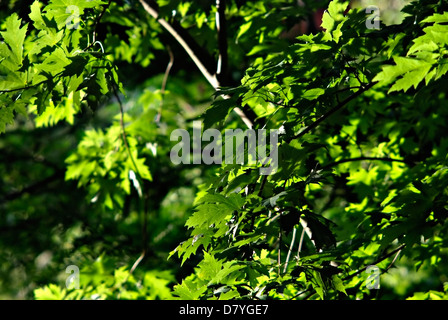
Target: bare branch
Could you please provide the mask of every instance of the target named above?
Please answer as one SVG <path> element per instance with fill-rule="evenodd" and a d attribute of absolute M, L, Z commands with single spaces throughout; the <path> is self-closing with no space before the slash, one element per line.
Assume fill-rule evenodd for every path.
<path fill-rule="evenodd" d="M 202 52 L 201 53 L 202 60 L 196 52 L 198 52 L 198 46 L 190 36 L 179 26 L 175 27 L 167 21 L 159 16 L 158 10 L 155 8 L 155 4 L 150 5 L 146 0 L 139 0 L 145 10 L 165 28 L 177 41 L 184 49 L 199 69 L 200 71 L 213 88 L 216 90 L 221 86 L 217 78 L 216 74 L 212 74 L 207 67 L 206 60 L 210 59 Z M 251 129 L 253 125 L 252 122 L 239 107 L 235 107 L 233 110 L 241 119 L 245 123 L 247 127 Z M 223 99 L 229 99 L 228 95 L 222 95 Z M 221 64 L 221 71 L 223 70 Z M 152 4 L 155 1 L 151 1 Z M 195 49 L 192 49 L 194 45 Z M 222 62 L 224 62 L 223 58 Z"/>
<path fill-rule="evenodd" d="M 379 263 L 393 255 L 402 251 L 402 250 L 405 246 L 405 244 L 402 244 L 397 248 L 389 253 L 381 257 L 369 265 L 375 265 Z M 365 266 L 354 273 L 348 276 L 343 279 L 344 281 L 350 279 L 363 272 L 369 267 L 367 266 Z M 393 262 L 395 261 L 396 257 L 395 257 Z"/>
<path fill-rule="evenodd" d="M 168 44 L 167 46 L 167 50 L 169 54 L 170 59 L 166 69 L 162 83 L 161 90 L 162 95 L 165 93 L 168 77 L 172 67 L 174 63 L 174 56 L 170 46 Z M 162 100 L 160 105 L 158 113 L 156 117 L 155 122 L 158 123 L 160 122 L 163 106 L 163 101 L 165 100 Z"/>
<path fill-rule="evenodd" d="M 287 256 L 284 267 L 283 272 L 283 273 L 287 273 L 286 272 L 289 262 L 291 254 L 295 241 L 297 230 L 297 229 L 295 226 L 293 229 L 293 233 L 291 243 L 289 247 L 288 253 Z"/>
<path fill-rule="evenodd" d="M 64 181 L 65 170 L 60 169 L 56 171 L 48 177 L 40 181 L 38 181 L 30 185 L 25 187 L 18 191 L 7 194 L 0 198 L 0 204 L 17 199 L 21 197 L 27 193 L 35 193 L 40 192 L 53 182 L 60 180 Z"/>
<path fill-rule="evenodd" d="M 300 253 L 302 248 L 304 237 L 304 235 L 306 230 L 307 229 L 303 228 L 299 242 L 299 244 L 297 254 L 297 258 L 300 259 Z"/>
<path fill-rule="evenodd" d="M 161 88 L 161 93 L 163 94 L 165 91 L 168 78 L 169 74 L 174 63 L 174 56 L 171 48 L 168 44 L 167 46 L 167 50 L 169 54 L 170 59 L 165 72 Z"/>
<path fill-rule="evenodd" d="M 153 18 L 157 20 L 159 24 L 163 26 L 178 42 L 184 49 L 193 61 L 210 84 L 216 89 L 220 86 L 216 77 L 216 76 L 211 74 L 202 61 L 201 61 L 192 48 L 179 33 L 169 22 L 164 19 L 160 17 L 158 11 L 145 1 L 143 0 L 139 0 L 143 7 Z"/>
<path fill-rule="evenodd" d="M 216 0 L 216 5 L 217 9 L 216 16 L 216 25 L 218 33 L 218 42 L 219 56 L 217 68 L 217 71 L 216 71 L 219 82 L 224 82 L 227 75 L 228 61 L 228 51 L 226 17 L 225 13 L 226 7 L 226 0 Z"/>

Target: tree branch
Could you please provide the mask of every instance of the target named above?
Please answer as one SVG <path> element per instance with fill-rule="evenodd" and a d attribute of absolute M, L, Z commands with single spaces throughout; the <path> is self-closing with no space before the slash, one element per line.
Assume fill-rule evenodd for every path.
<path fill-rule="evenodd" d="M 300 253 L 302 248 L 304 237 L 304 235 L 306 230 L 307 229 L 303 228 L 299 242 L 299 244 L 297 252 L 297 259 L 300 259 Z"/>
<path fill-rule="evenodd" d="M 42 180 L 25 187 L 18 191 L 7 194 L 0 200 L 0 203 L 3 203 L 7 201 L 11 201 L 21 197 L 22 196 L 26 193 L 33 193 L 41 190 L 45 187 L 46 187 L 51 183 L 60 179 L 64 179 L 65 174 L 65 170 L 60 169 L 54 173 L 50 176 Z"/>
<path fill-rule="evenodd" d="M 162 95 L 164 95 L 166 88 L 168 77 L 172 67 L 174 63 L 174 56 L 170 46 L 168 44 L 167 46 L 167 50 L 169 54 L 170 59 L 165 72 L 161 87 L 161 91 Z M 156 117 L 155 122 L 159 124 L 161 119 L 162 112 L 163 106 L 163 102 L 164 100 L 162 99 L 157 116 Z"/>
<path fill-rule="evenodd" d="M 350 102 L 375 85 L 378 82 L 372 82 L 356 92 L 337 105 L 326 113 L 324 114 L 312 123 L 302 131 L 298 134 L 288 140 L 287 139 L 287 143 L 291 142 L 292 140 L 300 138 L 314 129 L 318 126 L 329 117 L 333 114 L 341 109 Z"/>
<path fill-rule="evenodd" d="M 167 46 L 167 50 L 169 54 L 170 59 L 166 69 L 162 83 L 161 89 L 161 93 L 164 94 L 166 89 L 166 86 L 169 74 L 174 63 L 174 56 L 170 46 L 168 44 Z"/>
<path fill-rule="evenodd" d="M 377 260 L 370 264 L 371 265 L 375 265 L 379 263 L 400 251 L 405 247 L 405 244 L 403 244 L 399 246 L 399 247 L 385 255 L 377 259 Z M 366 266 L 364 267 L 352 274 L 347 276 L 348 277 L 343 278 L 344 281 L 352 278 L 365 271 L 368 267 L 369 266 Z M 395 257 L 393 262 L 395 262 L 396 258 Z"/>
<path fill-rule="evenodd" d="M 413 164 L 414 162 L 409 161 L 402 159 L 396 159 L 385 157 L 387 158 L 375 157 L 359 157 L 355 158 L 343 159 L 329 164 L 324 166 L 322 169 L 325 170 L 343 163 L 359 161 L 375 161 L 394 162 L 398 162 L 408 164 Z"/>
<path fill-rule="evenodd" d="M 226 7 L 226 0 L 216 0 L 216 5 L 217 9 L 216 16 L 216 25 L 218 33 L 218 42 L 219 56 L 217 68 L 217 75 L 219 83 L 227 83 L 226 79 L 228 66 L 228 51 L 226 17 L 225 13 Z"/>
<path fill-rule="evenodd" d="M 182 32 L 180 26 L 176 28 L 163 18 L 159 17 L 159 14 L 157 9 L 152 6 L 148 2 L 144 0 L 139 0 L 143 7 L 153 18 L 157 20 L 159 24 L 167 30 L 177 41 L 184 49 L 193 61 L 210 84 L 216 89 L 220 86 L 216 77 L 216 76 L 211 73 L 204 63 L 198 56 L 194 50 L 192 46 L 193 41 L 190 40 L 188 44 L 185 38 L 186 38 L 186 33 Z"/>
<path fill-rule="evenodd" d="M 167 21 L 159 16 L 155 1 L 149 0 L 139 0 L 145 10 L 165 28 L 177 41 L 184 49 L 199 69 L 200 71 L 213 88 L 216 90 L 220 87 L 220 83 L 218 80 L 217 75 L 211 72 L 212 68 L 208 62 L 212 60 L 209 55 L 205 53 L 192 37 L 178 24 L 175 23 L 171 24 Z M 253 123 L 239 107 L 235 107 L 233 110 L 241 119 L 245 123 L 247 127 L 251 129 L 253 125 Z M 222 95 L 223 99 L 229 99 L 228 95 Z"/>

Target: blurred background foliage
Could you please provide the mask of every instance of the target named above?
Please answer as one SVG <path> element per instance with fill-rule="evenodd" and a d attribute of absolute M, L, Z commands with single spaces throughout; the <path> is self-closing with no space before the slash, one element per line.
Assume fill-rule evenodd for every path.
<path fill-rule="evenodd" d="M 137 189 L 111 183 L 108 187 L 98 176 L 97 185 L 76 180 L 88 169 L 79 164 L 85 162 L 108 166 L 101 161 L 115 145 L 80 146 L 86 130 L 100 136 L 114 133 L 112 128 L 119 128 L 119 103 L 113 95 L 104 96 L 93 109 L 85 107 L 74 116 L 73 126 L 63 120 L 50 126 L 51 120 L 41 116 L 19 117 L 0 137 L 0 299 L 62 298 L 125 299 L 172 299 L 172 287 L 191 273 L 200 259 L 190 258 L 180 269 L 180 258 L 167 259 L 170 252 L 189 236 L 184 225 L 191 213 L 194 199 L 204 181 L 212 176 L 213 166 L 173 166 L 169 158 L 170 143 L 168 134 L 175 128 L 191 128 L 191 122 L 209 106 L 214 92 L 182 49 L 142 8 L 137 0 L 113 1 L 98 29 L 98 36 L 109 56 L 117 65 L 126 96 L 121 96 L 129 127 L 129 133 L 141 138 L 134 141 L 150 170 L 152 181 L 144 181 L 147 194 L 147 236 L 143 231 L 142 203 L 138 200 Z M 240 6 L 244 1 L 232 1 L 228 8 L 230 64 L 229 84 L 238 84 L 248 66 L 273 47 L 279 48 L 294 41 L 279 37 L 295 23 L 294 19 L 307 12 L 265 14 L 263 2 L 255 2 Z M 398 260 L 390 271 L 382 277 L 381 290 L 383 298 L 402 299 L 415 292 L 428 292 L 447 280 L 447 251 L 442 251 L 430 270 L 421 265 L 417 271 L 414 264 L 405 258 Z M 215 39 L 214 14 L 208 1 L 158 1 L 163 17 L 176 11 L 176 17 L 215 59 L 218 53 Z M 402 21 L 400 10 L 408 1 L 362 0 L 352 2 L 353 8 L 376 4 L 381 10 L 381 18 L 387 25 Z M 0 2 L 0 29 L 4 30 L 5 18 L 15 12 L 25 22 L 29 22 L 30 5 L 33 1 L 17 0 Z M 80 266 L 82 291 L 63 289 L 68 275 L 65 271 L 68 265 Z M 329 1 L 305 1 L 310 12 L 326 7 Z M 247 16 L 255 16 L 247 34 L 238 29 Z M 130 270 L 142 252 L 142 241 L 147 248 L 147 254 L 131 275 Z M 171 57 L 167 51 L 172 51 L 174 63 L 164 89 L 164 76 Z M 273 5 L 281 6 L 288 1 L 272 1 Z M 98 195 L 99 188 L 107 188 L 111 191 Z M 74 177 L 67 176 L 67 164 Z"/>
<path fill-rule="evenodd" d="M 403 19 L 403 15 L 401 10 L 405 5 L 410 3 L 412 0 L 358 0 L 353 2 L 353 7 L 358 8 L 366 8 L 370 6 L 377 6 L 380 10 L 380 18 L 386 25 L 397 24 L 401 23 Z"/>

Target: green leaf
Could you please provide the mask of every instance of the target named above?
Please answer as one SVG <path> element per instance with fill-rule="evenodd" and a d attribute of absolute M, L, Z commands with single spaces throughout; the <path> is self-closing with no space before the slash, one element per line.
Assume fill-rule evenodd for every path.
<path fill-rule="evenodd" d="M 6 125 L 9 124 L 13 124 L 14 122 L 14 107 L 12 106 L 0 106 L 0 133 L 4 133 L 6 129 Z"/>
<path fill-rule="evenodd" d="M 390 88 L 389 92 L 404 90 L 406 92 L 412 85 L 415 88 L 423 81 L 430 70 L 431 70 L 432 64 L 424 60 L 404 57 L 393 57 L 396 65 L 392 66 L 384 66 L 382 71 L 376 75 L 373 81 L 379 81 L 381 84 L 386 85 L 395 82 L 395 84 Z M 403 76 L 400 80 L 395 81 L 399 76 Z"/>
<path fill-rule="evenodd" d="M 328 34 L 334 30 L 335 25 L 344 20 L 344 13 L 350 3 L 347 1 L 334 0 L 329 3 L 328 9 L 324 13 L 322 18 L 322 22 L 321 27 L 325 29 Z M 340 27 L 339 30 L 336 34 L 339 40 L 340 34 Z M 334 40 L 337 42 L 339 41 Z"/>
<path fill-rule="evenodd" d="M 30 18 L 33 22 L 33 26 L 37 29 L 42 30 L 47 28 L 46 24 L 42 17 L 41 9 L 41 2 L 39 1 L 34 1 L 30 8 L 31 9 L 31 13 L 29 15 Z"/>
<path fill-rule="evenodd" d="M 315 242 L 317 249 L 327 249 L 336 246 L 336 240 L 334 235 L 330 228 L 333 223 L 329 220 L 319 215 L 313 213 L 309 211 L 305 211 L 305 218 L 307 227 L 311 229 L 312 233 L 312 238 Z"/>
<path fill-rule="evenodd" d="M 48 74 L 48 78 L 50 79 L 63 71 L 71 62 L 61 48 L 57 48 L 41 63 L 35 64 L 35 68 L 43 73 Z"/>
<path fill-rule="evenodd" d="M 315 270 L 311 271 L 312 275 L 311 283 L 316 292 L 322 300 L 323 299 L 324 299 L 326 292 L 326 287 L 322 279 L 322 277 L 319 271 Z"/>
<path fill-rule="evenodd" d="M 240 29 L 238 33 L 235 41 L 238 43 L 238 39 L 246 33 L 251 28 L 252 24 L 252 20 L 250 20 L 250 21 L 244 24 L 240 27 Z"/>
<path fill-rule="evenodd" d="M 42 114 L 38 115 L 35 120 L 36 122 L 36 127 L 44 127 L 53 126 L 59 122 L 63 120 L 67 121 L 70 125 L 74 123 L 74 115 L 80 111 L 79 105 L 74 104 L 74 94 L 72 91 L 67 97 L 57 106 L 51 101 Z"/>
<path fill-rule="evenodd" d="M 339 43 L 339 40 L 343 34 L 342 30 L 341 30 L 344 25 L 345 20 L 344 22 L 339 23 L 335 30 L 332 32 L 333 40 L 337 43 Z"/>
<path fill-rule="evenodd" d="M 9 47 L 11 54 L 7 59 L 12 59 L 19 67 L 22 63 L 23 57 L 23 46 L 26 34 L 27 29 L 27 25 L 24 25 L 21 29 L 21 20 L 15 12 L 5 20 L 6 31 L 0 33 L 3 38 L 5 43 Z"/>
<path fill-rule="evenodd" d="M 389 91 L 389 93 L 391 92 L 403 90 L 405 93 L 412 85 L 416 89 L 419 84 L 423 81 L 432 67 L 432 65 L 430 64 L 423 64 L 421 67 L 417 68 L 413 71 L 407 73 L 400 79 L 396 81 Z"/>
<path fill-rule="evenodd" d="M 49 51 L 49 52 L 53 51 L 58 44 L 64 37 L 64 33 L 63 29 L 58 32 L 49 31 L 45 30 L 41 30 L 37 35 L 34 40 L 34 45 L 31 49 L 29 53 L 31 55 L 37 55 L 44 51 Z"/>
<path fill-rule="evenodd" d="M 193 282 L 195 281 L 188 279 L 184 279 L 180 285 L 175 285 L 174 287 L 173 294 L 178 296 L 180 300 L 198 300 L 207 289 L 207 286 L 201 285 L 203 286 L 198 286 L 198 285 Z"/>
<path fill-rule="evenodd" d="M 186 226 L 190 228 L 193 227 L 203 226 L 219 225 L 230 215 L 231 215 L 234 210 L 228 206 L 223 204 L 203 204 L 198 207 L 196 212 L 194 212 L 192 216 L 186 221 Z"/>
<path fill-rule="evenodd" d="M 42 288 L 39 288 L 34 291 L 35 298 L 38 300 L 63 300 L 66 294 L 64 289 L 62 289 L 58 286 L 54 284 L 49 284 L 49 285 Z"/>
<path fill-rule="evenodd" d="M 447 23 L 448 21 L 448 12 L 444 12 L 443 14 L 434 14 L 426 18 L 421 22 L 424 23 L 433 23 L 431 22 L 440 23 Z"/>
<path fill-rule="evenodd" d="M 236 102 L 232 99 L 221 99 L 214 101 L 211 107 L 206 110 L 204 114 L 204 130 L 208 129 L 214 125 L 222 125 L 230 113 L 236 106 Z"/>
<path fill-rule="evenodd" d="M 198 277 L 206 280 L 214 278 L 218 273 L 221 269 L 223 264 L 222 260 L 215 259 L 214 256 L 205 251 L 204 252 L 204 259 L 199 263 L 198 267 L 200 268 L 199 270 Z"/>
<path fill-rule="evenodd" d="M 437 68 L 436 77 L 435 75 L 435 80 L 437 80 L 441 78 L 443 76 L 448 72 L 448 59 L 441 59 Z"/>
<path fill-rule="evenodd" d="M 335 21 L 331 16 L 328 11 L 325 11 L 323 15 L 321 27 L 325 30 L 327 31 L 331 31 L 334 29 Z"/>
<path fill-rule="evenodd" d="M 45 6 L 45 10 L 48 14 L 49 19 L 54 19 L 57 25 L 60 29 L 64 27 L 71 28 L 75 28 L 79 27 L 79 21 L 80 17 L 84 14 L 84 10 L 90 8 L 94 8 L 103 4 L 106 4 L 106 2 L 98 0 L 52 0 L 49 5 Z"/>
<path fill-rule="evenodd" d="M 244 200 L 241 196 L 241 195 L 234 193 L 230 194 L 227 196 L 221 195 L 223 194 L 213 194 L 207 193 L 207 194 L 200 198 L 197 202 L 198 204 L 203 203 L 220 203 L 225 205 L 231 210 L 236 210 L 236 211 L 240 210 L 243 204 L 244 204 Z"/>
<path fill-rule="evenodd" d="M 242 265 L 237 265 L 235 261 L 228 261 L 222 265 L 222 269 L 217 272 L 213 277 L 208 284 L 209 285 L 220 284 L 233 284 L 233 282 L 239 275 L 238 271 L 244 268 L 246 266 Z"/>
<path fill-rule="evenodd" d="M 342 281 L 337 275 L 333 275 L 332 278 L 332 284 L 335 289 L 336 290 L 345 294 L 346 295 L 347 295 L 344 285 Z"/>
<path fill-rule="evenodd" d="M 303 94 L 303 98 L 309 100 L 316 100 L 317 98 L 325 93 L 325 90 L 321 88 L 316 88 L 308 90 Z"/>

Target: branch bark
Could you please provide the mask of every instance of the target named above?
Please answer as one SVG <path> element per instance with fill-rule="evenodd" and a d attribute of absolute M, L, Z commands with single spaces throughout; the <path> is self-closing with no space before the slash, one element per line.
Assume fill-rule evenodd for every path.
<path fill-rule="evenodd" d="M 176 28 L 171 24 L 163 18 L 159 17 L 159 13 L 154 4 L 150 4 L 144 0 L 139 0 L 145 10 L 163 27 L 171 34 L 184 49 L 199 69 L 203 75 L 207 80 L 215 89 L 219 87 L 219 84 L 216 75 L 212 74 L 206 66 L 204 62 L 198 56 L 192 47 L 193 45 L 191 39 L 188 44 L 186 40 L 186 34 L 178 27 Z"/>
<path fill-rule="evenodd" d="M 139 0 L 145 10 L 165 28 L 177 41 L 184 49 L 206 79 L 216 91 L 221 85 L 217 77 L 217 74 L 210 71 L 212 68 L 208 66 L 211 65 L 207 62 L 211 59 L 209 55 L 205 54 L 198 44 L 194 40 L 179 24 L 171 24 L 167 21 L 159 16 L 159 13 L 155 1 L 149 0 Z M 253 123 L 239 107 L 235 107 L 233 110 L 241 119 L 250 130 L 253 126 Z M 221 9 L 220 19 L 221 23 L 220 27 L 221 31 L 221 37 L 224 36 L 223 32 L 222 21 L 225 21 L 223 8 L 222 1 L 220 5 Z M 224 45 L 223 39 L 220 49 L 220 54 L 223 54 L 225 48 L 227 43 Z M 223 95 L 223 99 L 228 99 L 230 96 Z M 226 57 L 222 57 L 222 62 L 227 59 Z M 222 64 L 220 71 L 224 70 Z"/>
<path fill-rule="evenodd" d="M 227 28 L 227 24 L 225 12 L 226 8 L 226 0 L 216 0 L 216 5 L 217 9 L 216 16 L 216 25 L 218 33 L 218 42 L 219 56 L 217 68 L 217 75 L 219 83 L 225 83 L 227 82 L 228 56 Z"/>

